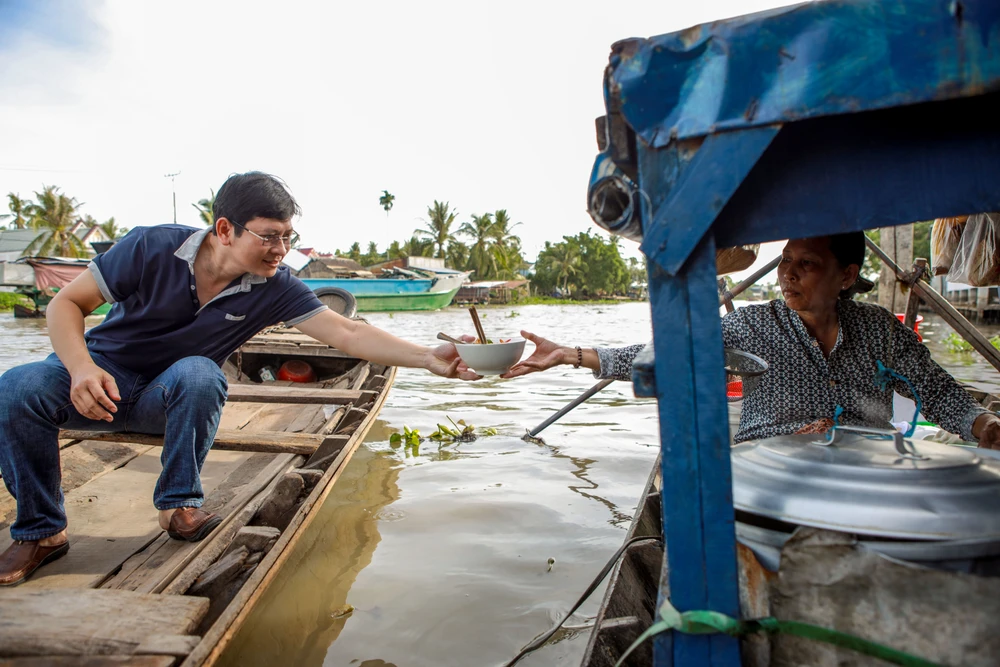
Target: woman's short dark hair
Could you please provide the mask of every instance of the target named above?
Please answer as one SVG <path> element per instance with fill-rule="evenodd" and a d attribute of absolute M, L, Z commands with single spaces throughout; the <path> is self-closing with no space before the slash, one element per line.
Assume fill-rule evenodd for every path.
<path fill-rule="evenodd" d="M 285 221 L 302 212 L 282 181 L 274 176 L 262 172 L 252 171 L 230 176 L 218 191 L 213 207 L 213 223 L 223 217 L 239 225 L 244 225 L 255 218 L 264 218 Z M 235 235 L 239 236 L 243 231 L 241 227 L 235 227 Z M 212 233 L 216 233 L 213 225 Z"/>
<path fill-rule="evenodd" d="M 863 267 L 866 249 L 865 236 L 862 231 L 839 234 L 829 235 L 830 249 L 840 266 L 844 268 L 853 264 Z"/>

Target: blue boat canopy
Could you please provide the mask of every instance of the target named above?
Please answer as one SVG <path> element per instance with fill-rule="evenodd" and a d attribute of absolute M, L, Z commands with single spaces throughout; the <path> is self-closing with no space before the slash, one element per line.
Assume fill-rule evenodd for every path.
<path fill-rule="evenodd" d="M 798 5 L 711 23 L 648 39 L 619 42 L 612 57 L 607 89 L 620 99 L 621 111 L 633 131 L 652 147 L 665 146 L 672 138 L 683 139 L 727 130 L 967 96 L 1000 89 L 1000 59 L 990 56 L 1000 51 L 1000 2 L 987 0 L 830 0 Z"/>

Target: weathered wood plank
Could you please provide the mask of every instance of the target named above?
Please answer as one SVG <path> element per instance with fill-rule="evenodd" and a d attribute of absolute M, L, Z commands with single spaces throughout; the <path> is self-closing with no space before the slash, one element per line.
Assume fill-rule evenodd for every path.
<path fill-rule="evenodd" d="M 249 458 L 237 469 L 214 491 L 206 496 L 205 508 L 223 517 L 223 523 L 206 539 L 196 543 L 190 543 L 171 539 L 164 533 L 148 546 L 128 559 L 117 574 L 101 586 L 105 588 L 114 588 L 149 593 L 157 592 L 205 552 L 213 553 L 211 560 L 218 556 L 218 549 L 212 543 L 218 539 L 228 542 L 236 531 L 246 523 L 246 519 L 240 521 L 239 514 L 280 472 L 292 466 L 302 458 L 289 455 L 275 456 L 258 468 L 262 459 L 266 461 L 267 455 L 257 455 Z M 246 481 L 244 470 L 251 474 L 257 469 L 256 475 Z M 231 525 L 235 521 L 239 523 L 234 530 Z"/>
<path fill-rule="evenodd" d="M 229 386 L 228 395 L 228 402 L 292 403 L 297 404 L 349 404 L 357 400 L 361 395 L 360 390 L 328 389 L 309 389 L 292 386 L 286 387 L 250 384 L 234 384 Z"/>
<path fill-rule="evenodd" d="M 159 655 L 183 657 L 190 653 L 200 641 L 201 637 L 196 635 L 169 635 L 163 634 L 150 636 L 144 639 L 134 652 L 138 655 Z"/>
<path fill-rule="evenodd" d="M 162 533 L 158 523 L 158 514 L 152 503 L 153 489 L 162 469 L 158 450 L 151 449 L 127 464 L 67 494 L 65 502 L 71 548 L 66 556 L 39 569 L 20 589 L 87 588 L 98 586 L 116 571 L 128 558 L 148 545 Z M 203 468 L 201 477 L 204 493 L 211 494 L 249 455 L 231 452 L 211 452 Z M 9 534 L 4 532 L 0 537 L 0 551 L 10 544 Z"/>
<path fill-rule="evenodd" d="M 259 452 L 270 453 L 312 454 L 323 441 L 324 436 L 309 434 L 293 434 L 282 432 L 250 432 L 219 429 L 212 449 L 216 451 Z M 155 446 L 163 446 L 163 436 L 146 434 L 130 433 L 71 431 L 62 431 L 60 436 L 108 442 L 123 442 Z"/>
<path fill-rule="evenodd" d="M 79 589 L 53 591 L 7 590 L 0 592 L 0 657 L 103 654 L 114 655 L 131 655 L 148 637 L 156 635 L 184 635 L 191 631 L 206 613 L 209 605 L 208 600 L 191 596 L 170 596 L 146 595 L 124 591 Z"/>
<path fill-rule="evenodd" d="M 238 531 L 248 524 L 276 484 L 280 481 L 281 476 L 275 476 L 269 484 L 228 521 L 215 531 L 205 547 L 188 565 L 168 579 L 164 579 L 152 592 L 167 594 L 182 594 L 187 591 L 196 578 L 224 553 Z M 303 462 L 304 457 L 298 456 L 289 461 L 288 467 L 296 467 Z"/>
<path fill-rule="evenodd" d="M 62 490 L 66 493 L 124 465 L 131 460 L 149 450 L 150 446 L 124 443 L 111 443 L 87 441 L 80 441 L 77 445 L 61 451 L 62 481 Z M 16 503 L 4 485 L 0 484 L 0 529 L 8 527 L 16 518 Z"/>
<path fill-rule="evenodd" d="M 64 656 L 47 655 L 38 657 L 24 657 L 5 659 L 0 659 L 0 667 L 117 667 L 124 665 L 131 667 L 171 667 L 175 661 L 175 657 L 171 655 L 113 656 L 108 655 L 94 656 Z"/>
<path fill-rule="evenodd" d="M 266 354 L 306 356 L 341 358 L 352 358 L 351 355 L 335 349 L 324 346 L 308 347 L 298 345 L 294 343 L 278 342 L 264 342 L 262 343 L 248 343 L 242 347 L 244 354 Z"/>

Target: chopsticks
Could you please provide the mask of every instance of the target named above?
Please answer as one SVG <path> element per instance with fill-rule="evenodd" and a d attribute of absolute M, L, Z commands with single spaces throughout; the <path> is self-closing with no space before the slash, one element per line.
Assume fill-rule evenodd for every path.
<path fill-rule="evenodd" d="M 471 316 L 478 336 L 480 344 L 487 344 L 487 339 L 479 318 L 476 308 L 473 306 L 468 309 Z"/>

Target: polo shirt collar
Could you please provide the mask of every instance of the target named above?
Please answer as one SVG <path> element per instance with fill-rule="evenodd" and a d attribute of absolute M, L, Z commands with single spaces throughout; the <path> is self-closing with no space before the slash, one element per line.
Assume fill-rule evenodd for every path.
<path fill-rule="evenodd" d="M 187 262 L 191 275 L 194 275 L 194 264 L 199 248 L 213 229 L 209 227 L 201 231 L 197 231 L 189 236 L 174 253 L 175 256 Z M 240 285 L 229 288 L 220 293 L 216 298 L 238 292 L 249 292 L 252 285 L 267 282 L 267 278 L 248 272 L 241 277 Z"/>

